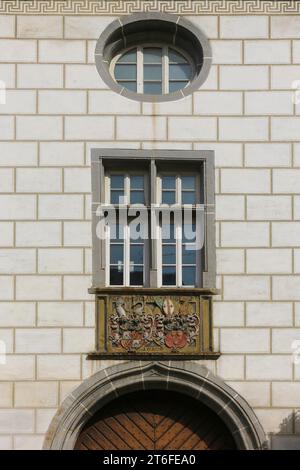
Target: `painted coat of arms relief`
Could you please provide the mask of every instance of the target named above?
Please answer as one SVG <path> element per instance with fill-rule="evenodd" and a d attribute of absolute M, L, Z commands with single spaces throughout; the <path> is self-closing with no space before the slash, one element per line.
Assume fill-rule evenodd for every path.
<path fill-rule="evenodd" d="M 107 329 L 108 349 L 112 352 L 125 352 L 148 353 L 170 352 L 174 353 L 181 352 L 192 352 L 198 350 L 200 338 L 199 331 L 200 326 L 199 301 L 196 297 L 176 296 L 169 297 L 147 296 L 138 296 L 112 296 L 109 301 Z"/>

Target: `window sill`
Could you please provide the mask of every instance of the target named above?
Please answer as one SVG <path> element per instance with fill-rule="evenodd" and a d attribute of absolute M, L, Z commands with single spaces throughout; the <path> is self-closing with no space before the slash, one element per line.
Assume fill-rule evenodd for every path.
<path fill-rule="evenodd" d="M 173 360 L 177 361 L 190 359 L 195 360 L 217 360 L 221 356 L 221 352 L 195 353 L 187 353 L 183 354 L 179 353 L 170 355 L 153 353 L 148 353 L 140 354 L 136 352 L 113 353 L 94 351 L 92 351 L 87 354 L 87 360 L 129 360 L 131 359 L 143 361 L 152 360 L 160 361 Z"/>
<path fill-rule="evenodd" d="M 220 294 L 220 290 L 215 288 L 182 287 L 155 287 L 157 288 L 149 287 L 118 286 L 110 287 L 99 287 L 94 286 L 88 289 L 89 294 L 102 295 L 156 295 L 180 295 L 209 296 L 216 295 Z"/>

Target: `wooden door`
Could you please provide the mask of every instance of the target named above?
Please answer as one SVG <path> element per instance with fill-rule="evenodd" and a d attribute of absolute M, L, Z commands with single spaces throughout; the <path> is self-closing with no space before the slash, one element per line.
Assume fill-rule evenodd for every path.
<path fill-rule="evenodd" d="M 148 391 L 126 395 L 114 401 L 99 411 L 87 424 L 79 436 L 75 448 L 79 450 L 171 450 L 213 450 L 234 449 L 235 445 L 231 435 L 221 419 L 207 407 L 200 404 L 195 400 L 174 392 L 154 391 Z"/>

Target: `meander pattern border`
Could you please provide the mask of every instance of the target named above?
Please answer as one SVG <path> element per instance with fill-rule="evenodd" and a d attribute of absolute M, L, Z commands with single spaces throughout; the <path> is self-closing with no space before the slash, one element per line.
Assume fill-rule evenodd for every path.
<path fill-rule="evenodd" d="M 140 12 L 153 12 L 158 11 L 169 13 L 184 15 L 235 14 L 300 14 L 300 2 L 297 0 L 284 0 L 280 1 L 270 0 L 29 0 L 25 1 L 21 0 L 0 0 L 0 13 L 5 14 L 45 14 L 100 15 L 122 15 Z"/>

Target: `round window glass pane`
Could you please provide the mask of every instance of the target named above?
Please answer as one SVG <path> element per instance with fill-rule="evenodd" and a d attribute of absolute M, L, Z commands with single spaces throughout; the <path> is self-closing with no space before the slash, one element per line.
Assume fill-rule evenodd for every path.
<path fill-rule="evenodd" d="M 134 49 L 123 54 L 120 58 L 118 62 L 121 63 L 130 63 L 135 64 L 137 60 L 137 51 L 138 50 Z"/>
<path fill-rule="evenodd" d="M 161 64 L 162 60 L 162 49 L 160 48 L 152 48 L 144 47 L 143 50 L 144 64 Z"/>
<path fill-rule="evenodd" d="M 170 64 L 169 75 L 170 80 L 189 80 L 191 77 L 191 68 L 189 64 Z"/>
<path fill-rule="evenodd" d="M 134 92 L 137 92 L 137 86 L 136 81 L 121 81 L 121 80 L 117 82 L 127 89 Z"/>
<path fill-rule="evenodd" d="M 177 91 L 186 87 L 188 83 L 187 81 L 174 81 L 169 83 L 169 93 L 171 93 Z"/>
<path fill-rule="evenodd" d="M 145 81 L 150 80 L 161 81 L 162 79 L 162 69 L 161 65 L 146 64 L 145 66 L 144 64 L 144 79 Z"/>
<path fill-rule="evenodd" d="M 162 84 L 158 82 L 145 82 L 144 85 L 144 93 L 147 94 L 159 95 L 162 94 Z"/>
<path fill-rule="evenodd" d="M 183 55 L 173 49 L 169 48 L 168 52 L 169 58 L 169 63 L 173 63 L 178 64 L 187 63 L 187 61 Z"/>
<path fill-rule="evenodd" d="M 115 68 L 115 76 L 117 80 L 136 80 L 137 70 L 137 69 L 136 65 L 130 64 L 117 64 Z"/>

